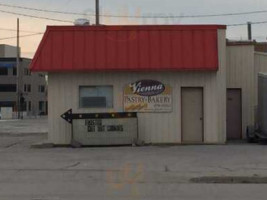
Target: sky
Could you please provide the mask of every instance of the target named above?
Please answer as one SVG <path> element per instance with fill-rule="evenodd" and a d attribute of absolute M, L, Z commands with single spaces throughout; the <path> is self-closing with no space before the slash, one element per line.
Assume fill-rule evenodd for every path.
<path fill-rule="evenodd" d="M 16 45 L 16 39 L 6 39 L 4 38 L 16 36 L 16 32 L 1 30 L 1 28 L 10 29 L 16 29 L 16 18 L 20 17 L 20 27 L 22 31 L 37 32 L 44 32 L 47 25 L 72 25 L 71 22 L 78 18 L 88 18 L 93 24 L 95 19 L 93 18 L 95 4 L 95 0 L 0 0 L 0 40 L 0 44 L 5 44 Z M 267 10 L 267 0 L 179 0 L 100 0 L 101 14 L 116 15 L 122 15 L 126 16 L 131 15 L 147 15 L 174 16 L 195 15 L 212 14 L 231 13 L 252 11 Z M 200 18 L 186 18 L 164 19 L 143 19 L 119 18 L 101 17 L 101 23 L 109 25 L 114 24 L 227 24 L 225 25 L 234 24 L 245 23 L 249 21 L 254 22 L 263 21 L 267 21 L 267 12 L 259 14 L 236 16 Z M 36 35 L 34 36 L 21 38 L 20 44 L 23 57 L 33 57 L 43 35 Z M 227 38 L 234 40 L 247 40 L 247 26 L 237 26 L 233 27 L 229 26 L 227 29 Z M 1 4 L 5 4 L 43 9 L 82 13 L 83 15 L 79 16 L 75 15 L 66 15 L 54 13 L 49 13 L 12 8 L 1 6 Z M 260 41 L 267 41 L 267 23 L 265 24 L 257 24 L 253 25 L 253 39 Z M 4 13 L 2 11 L 14 12 L 19 13 L 68 21 L 67 23 L 33 18 Z M 27 32 L 21 32 L 22 35 L 32 34 Z"/>

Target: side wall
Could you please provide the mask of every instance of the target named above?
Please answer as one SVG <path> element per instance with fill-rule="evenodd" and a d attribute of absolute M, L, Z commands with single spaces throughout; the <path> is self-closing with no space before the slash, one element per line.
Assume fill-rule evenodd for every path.
<path fill-rule="evenodd" d="M 243 139 L 246 135 L 246 127 L 249 125 L 254 125 L 255 107 L 255 103 L 254 92 L 255 88 L 254 83 L 255 83 L 254 76 L 254 45 L 239 45 L 235 46 L 227 46 L 227 54 L 226 58 L 227 62 L 226 68 L 227 74 L 226 73 L 227 81 L 227 88 L 242 88 L 242 125 Z"/>
<path fill-rule="evenodd" d="M 204 139 L 205 143 L 224 143 L 226 139 L 226 89 L 225 64 L 226 66 L 225 55 L 226 50 L 225 43 L 225 31 L 221 29 L 218 33 L 219 37 L 219 72 L 147 72 L 133 73 L 129 72 L 83 73 L 49 73 L 48 102 L 49 100 L 49 140 L 56 144 L 69 144 L 71 140 L 71 126 L 59 116 L 72 107 L 74 113 L 97 112 L 123 112 L 123 88 L 128 84 L 135 81 L 143 79 L 154 79 L 170 85 L 172 88 L 173 111 L 170 113 L 138 113 L 139 125 L 139 131 L 140 139 L 148 143 L 181 143 L 181 87 L 204 87 Z M 79 85 L 113 85 L 114 91 L 114 109 L 79 109 Z"/>
<path fill-rule="evenodd" d="M 254 71 L 255 77 L 255 85 L 254 83 L 255 87 L 254 91 L 255 95 L 254 93 L 255 99 L 255 105 L 257 108 L 258 102 L 258 73 L 262 72 L 263 73 L 267 73 L 267 53 L 255 52 L 255 58 L 254 62 L 255 68 L 254 67 L 255 73 Z"/>

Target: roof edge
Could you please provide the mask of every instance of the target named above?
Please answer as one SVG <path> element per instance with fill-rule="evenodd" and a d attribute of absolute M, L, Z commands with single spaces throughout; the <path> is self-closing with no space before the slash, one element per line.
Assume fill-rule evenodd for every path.
<path fill-rule="evenodd" d="M 131 30 L 211 30 L 226 29 L 227 27 L 226 25 L 210 24 L 195 24 L 197 25 L 192 24 L 188 24 L 184 25 L 185 24 L 181 25 L 105 25 L 95 26 L 96 25 L 87 26 L 47 26 L 47 30 L 56 31 L 61 31 L 63 30 L 68 31 L 75 30 L 79 30 L 83 31 L 84 30 L 88 30 L 92 31 L 97 30 L 97 31 L 101 30 L 105 31 L 106 30 L 111 31 L 126 30 L 124 31 Z"/>

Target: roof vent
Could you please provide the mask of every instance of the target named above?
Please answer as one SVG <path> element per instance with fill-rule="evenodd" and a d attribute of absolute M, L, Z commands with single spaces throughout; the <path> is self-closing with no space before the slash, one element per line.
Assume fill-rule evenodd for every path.
<path fill-rule="evenodd" d="M 88 19 L 80 18 L 81 19 L 77 19 L 74 21 L 74 25 L 77 26 L 89 26 L 90 24 L 89 20 Z"/>

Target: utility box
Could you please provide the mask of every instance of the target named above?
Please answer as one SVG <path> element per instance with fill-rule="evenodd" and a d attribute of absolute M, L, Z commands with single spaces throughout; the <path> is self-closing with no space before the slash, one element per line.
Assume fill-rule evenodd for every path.
<path fill-rule="evenodd" d="M 107 113 L 73 114 L 69 111 L 61 116 L 71 124 L 72 124 L 72 139 L 74 143 L 77 143 L 83 146 L 95 146 L 124 145 L 130 145 L 136 143 L 138 138 L 138 121 L 136 113 Z"/>
<path fill-rule="evenodd" d="M 1 107 L 0 110 L 1 115 L 1 119 L 5 120 L 8 119 L 12 119 L 13 113 L 13 108 L 11 107 Z"/>

